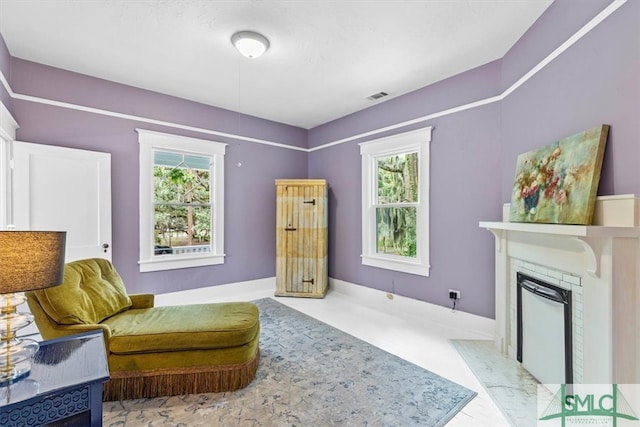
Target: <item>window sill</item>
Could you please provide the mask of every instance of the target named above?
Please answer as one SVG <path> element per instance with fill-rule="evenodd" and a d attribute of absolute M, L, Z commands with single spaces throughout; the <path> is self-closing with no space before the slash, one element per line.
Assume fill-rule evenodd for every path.
<path fill-rule="evenodd" d="M 199 256 L 178 256 L 172 255 L 164 257 L 159 256 L 149 260 L 141 260 L 138 262 L 140 266 L 140 272 L 148 272 L 187 268 L 224 264 L 224 259 L 225 255 L 212 255 Z"/>
<path fill-rule="evenodd" d="M 385 257 L 366 255 L 362 255 L 362 264 L 368 266 L 386 269 L 422 276 L 429 277 L 430 267 L 429 265 L 421 263 L 417 261 L 409 261 L 406 259 L 398 257 Z"/>

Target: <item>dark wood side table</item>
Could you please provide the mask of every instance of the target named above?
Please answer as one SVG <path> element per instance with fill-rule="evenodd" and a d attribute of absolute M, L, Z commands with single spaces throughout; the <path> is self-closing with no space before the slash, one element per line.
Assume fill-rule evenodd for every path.
<path fill-rule="evenodd" d="M 101 331 L 96 331 L 40 342 L 40 348 L 34 357 L 30 375 L 13 384 L 0 387 L 0 426 L 6 427 L 21 426 L 102 426 L 102 384 L 109 379 L 109 373 L 103 337 Z"/>

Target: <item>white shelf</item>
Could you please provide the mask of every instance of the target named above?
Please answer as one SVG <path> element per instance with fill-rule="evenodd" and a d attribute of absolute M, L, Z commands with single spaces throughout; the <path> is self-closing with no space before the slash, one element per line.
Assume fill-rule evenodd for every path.
<path fill-rule="evenodd" d="M 581 237 L 610 238 L 614 238 L 618 237 L 625 238 L 640 238 L 640 227 L 604 226 L 594 226 L 572 225 L 506 222 L 481 221 L 478 226 L 491 230 L 500 230 L 564 236 Z"/>

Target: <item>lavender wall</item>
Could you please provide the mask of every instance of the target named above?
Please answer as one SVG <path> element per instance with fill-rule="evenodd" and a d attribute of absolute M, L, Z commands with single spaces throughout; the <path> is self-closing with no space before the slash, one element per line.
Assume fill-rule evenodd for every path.
<path fill-rule="evenodd" d="M 14 100 L 14 114 L 20 125 L 18 140 L 107 152 L 112 154 L 113 261 L 131 292 L 166 292 L 275 276 L 275 178 L 303 178 L 307 176 L 306 152 L 224 138 L 129 120 L 29 102 Z M 138 147 L 136 127 L 228 143 L 225 165 L 225 252 L 227 256 L 224 265 L 153 273 L 138 273 Z M 14 92 L 181 124 L 268 140 L 294 146 L 306 146 L 306 130 L 242 115 L 228 111 L 77 74 L 13 58 L 11 65 L 11 84 Z"/>
<path fill-rule="evenodd" d="M 500 106 L 496 103 L 427 121 L 401 130 L 434 125 L 431 145 L 430 202 L 431 228 L 430 245 L 432 269 L 429 278 L 361 265 L 361 190 L 360 159 L 358 140 L 311 152 L 309 158 L 309 174 L 313 177 L 327 177 L 330 187 L 329 270 L 332 277 L 358 284 L 442 305 L 449 305 L 448 288 L 454 288 L 462 290 L 461 310 L 492 317 L 494 312 L 492 282 L 493 266 L 492 235 L 478 227 L 478 220 L 496 218 L 501 210 L 498 188 L 500 181 Z M 335 121 L 310 131 L 310 145 L 315 146 L 367 131 L 426 115 L 496 95 L 499 90 L 500 76 L 499 62 L 494 62 L 401 97 Z"/>
<path fill-rule="evenodd" d="M 360 196 L 360 179 L 358 140 L 312 152 L 309 157 L 309 175 L 326 177 L 331 187 L 330 275 L 335 278 L 443 305 L 449 305 L 447 290 L 452 287 L 462 290 L 461 310 L 489 317 L 494 317 L 494 240 L 490 233 L 477 227 L 480 220 L 500 220 L 502 203 L 509 202 L 517 154 L 605 122 L 612 126 L 602 173 L 600 194 L 640 193 L 640 180 L 636 172 L 640 151 L 638 123 L 640 119 L 640 47 L 640 2 L 630 1 L 501 102 L 441 117 L 424 123 L 434 126 L 431 163 L 431 276 L 426 278 L 363 266 L 360 261 L 361 245 Z M 503 59 L 311 130 L 309 136 L 310 147 L 316 147 L 354 135 L 500 94 L 610 4 L 610 0 L 588 0 L 578 6 L 570 0 L 556 0 L 545 13 Z"/>
<path fill-rule="evenodd" d="M 502 128 L 503 156 L 501 185 L 502 201 L 509 202 L 517 155 L 535 148 L 601 124 L 611 124 L 598 194 L 602 195 L 636 193 L 640 195 L 640 179 L 637 166 L 640 160 L 640 18 L 640 2 L 629 1 L 621 7 L 502 102 Z M 503 82 L 506 88 L 518 77 L 510 71 L 518 68 L 523 58 L 540 56 L 536 41 L 544 38 L 548 51 L 554 50 L 548 41 L 549 34 L 557 34 L 557 46 L 566 36 L 566 31 L 559 31 L 559 27 L 579 28 L 611 2 L 591 1 L 581 2 L 578 22 L 568 20 L 576 8 L 572 2 L 556 0 L 540 20 L 503 59 Z M 585 8 L 591 11 L 590 15 L 584 15 Z"/>
<path fill-rule="evenodd" d="M 360 265 L 361 199 L 359 140 L 320 149 L 321 145 L 500 94 L 610 4 L 611 0 L 582 0 L 579 6 L 572 0 L 556 0 L 503 59 L 310 130 L 300 129 L 24 61 L 10 58 L 11 83 L 15 92 L 280 142 L 297 147 L 320 148 L 310 153 L 215 137 L 22 101 L 13 100 L 13 110 L 21 126 L 18 137 L 22 140 L 112 152 L 114 261 L 133 291 L 162 292 L 274 276 L 274 178 L 326 178 L 330 186 L 330 233 L 329 272 L 331 277 L 447 306 L 447 290 L 452 287 L 462 290 L 461 310 L 489 317 L 494 316 L 494 240 L 490 233 L 478 227 L 478 221 L 500 219 L 502 203 L 509 201 L 517 154 L 602 123 L 612 125 L 599 194 L 640 193 L 640 180 L 636 172 L 640 154 L 638 122 L 640 118 L 640 2 L 631 0 L 502 101 L 429 120 L 418 126 L 434 126 L 431 154 L 431 276 L 427 278 Z M 138 233 L 137 204 L 138 172 L 136 127 L 228 142 L 226 181 L 226 265 L 140 275 L 137 267 Z M 0 43 L 0 70 L 7 73 L 7 52 Z"/>

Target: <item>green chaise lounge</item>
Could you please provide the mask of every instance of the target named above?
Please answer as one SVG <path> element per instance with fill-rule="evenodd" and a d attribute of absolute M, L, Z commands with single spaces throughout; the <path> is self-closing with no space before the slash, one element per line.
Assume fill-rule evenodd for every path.
<path fill-rule="evenodd" d="M 253 379 L 259 363 L 259 312 L 256 305 L 248 302 L 237 302 L 155 307 L 153 294 L 127 294 L 123 281 L 111 263 L 103 259 L 95 258 L 66 263 L 63 285 L 26 293 L 28 305 L 35 318 L 35 322 L 43 338 L 50 339 L 91 330 L 102 330 L 105 342 L 111 379 L 104 384 L 103 401 L 209 392 L 231 391 L 247 386 Z"/>

